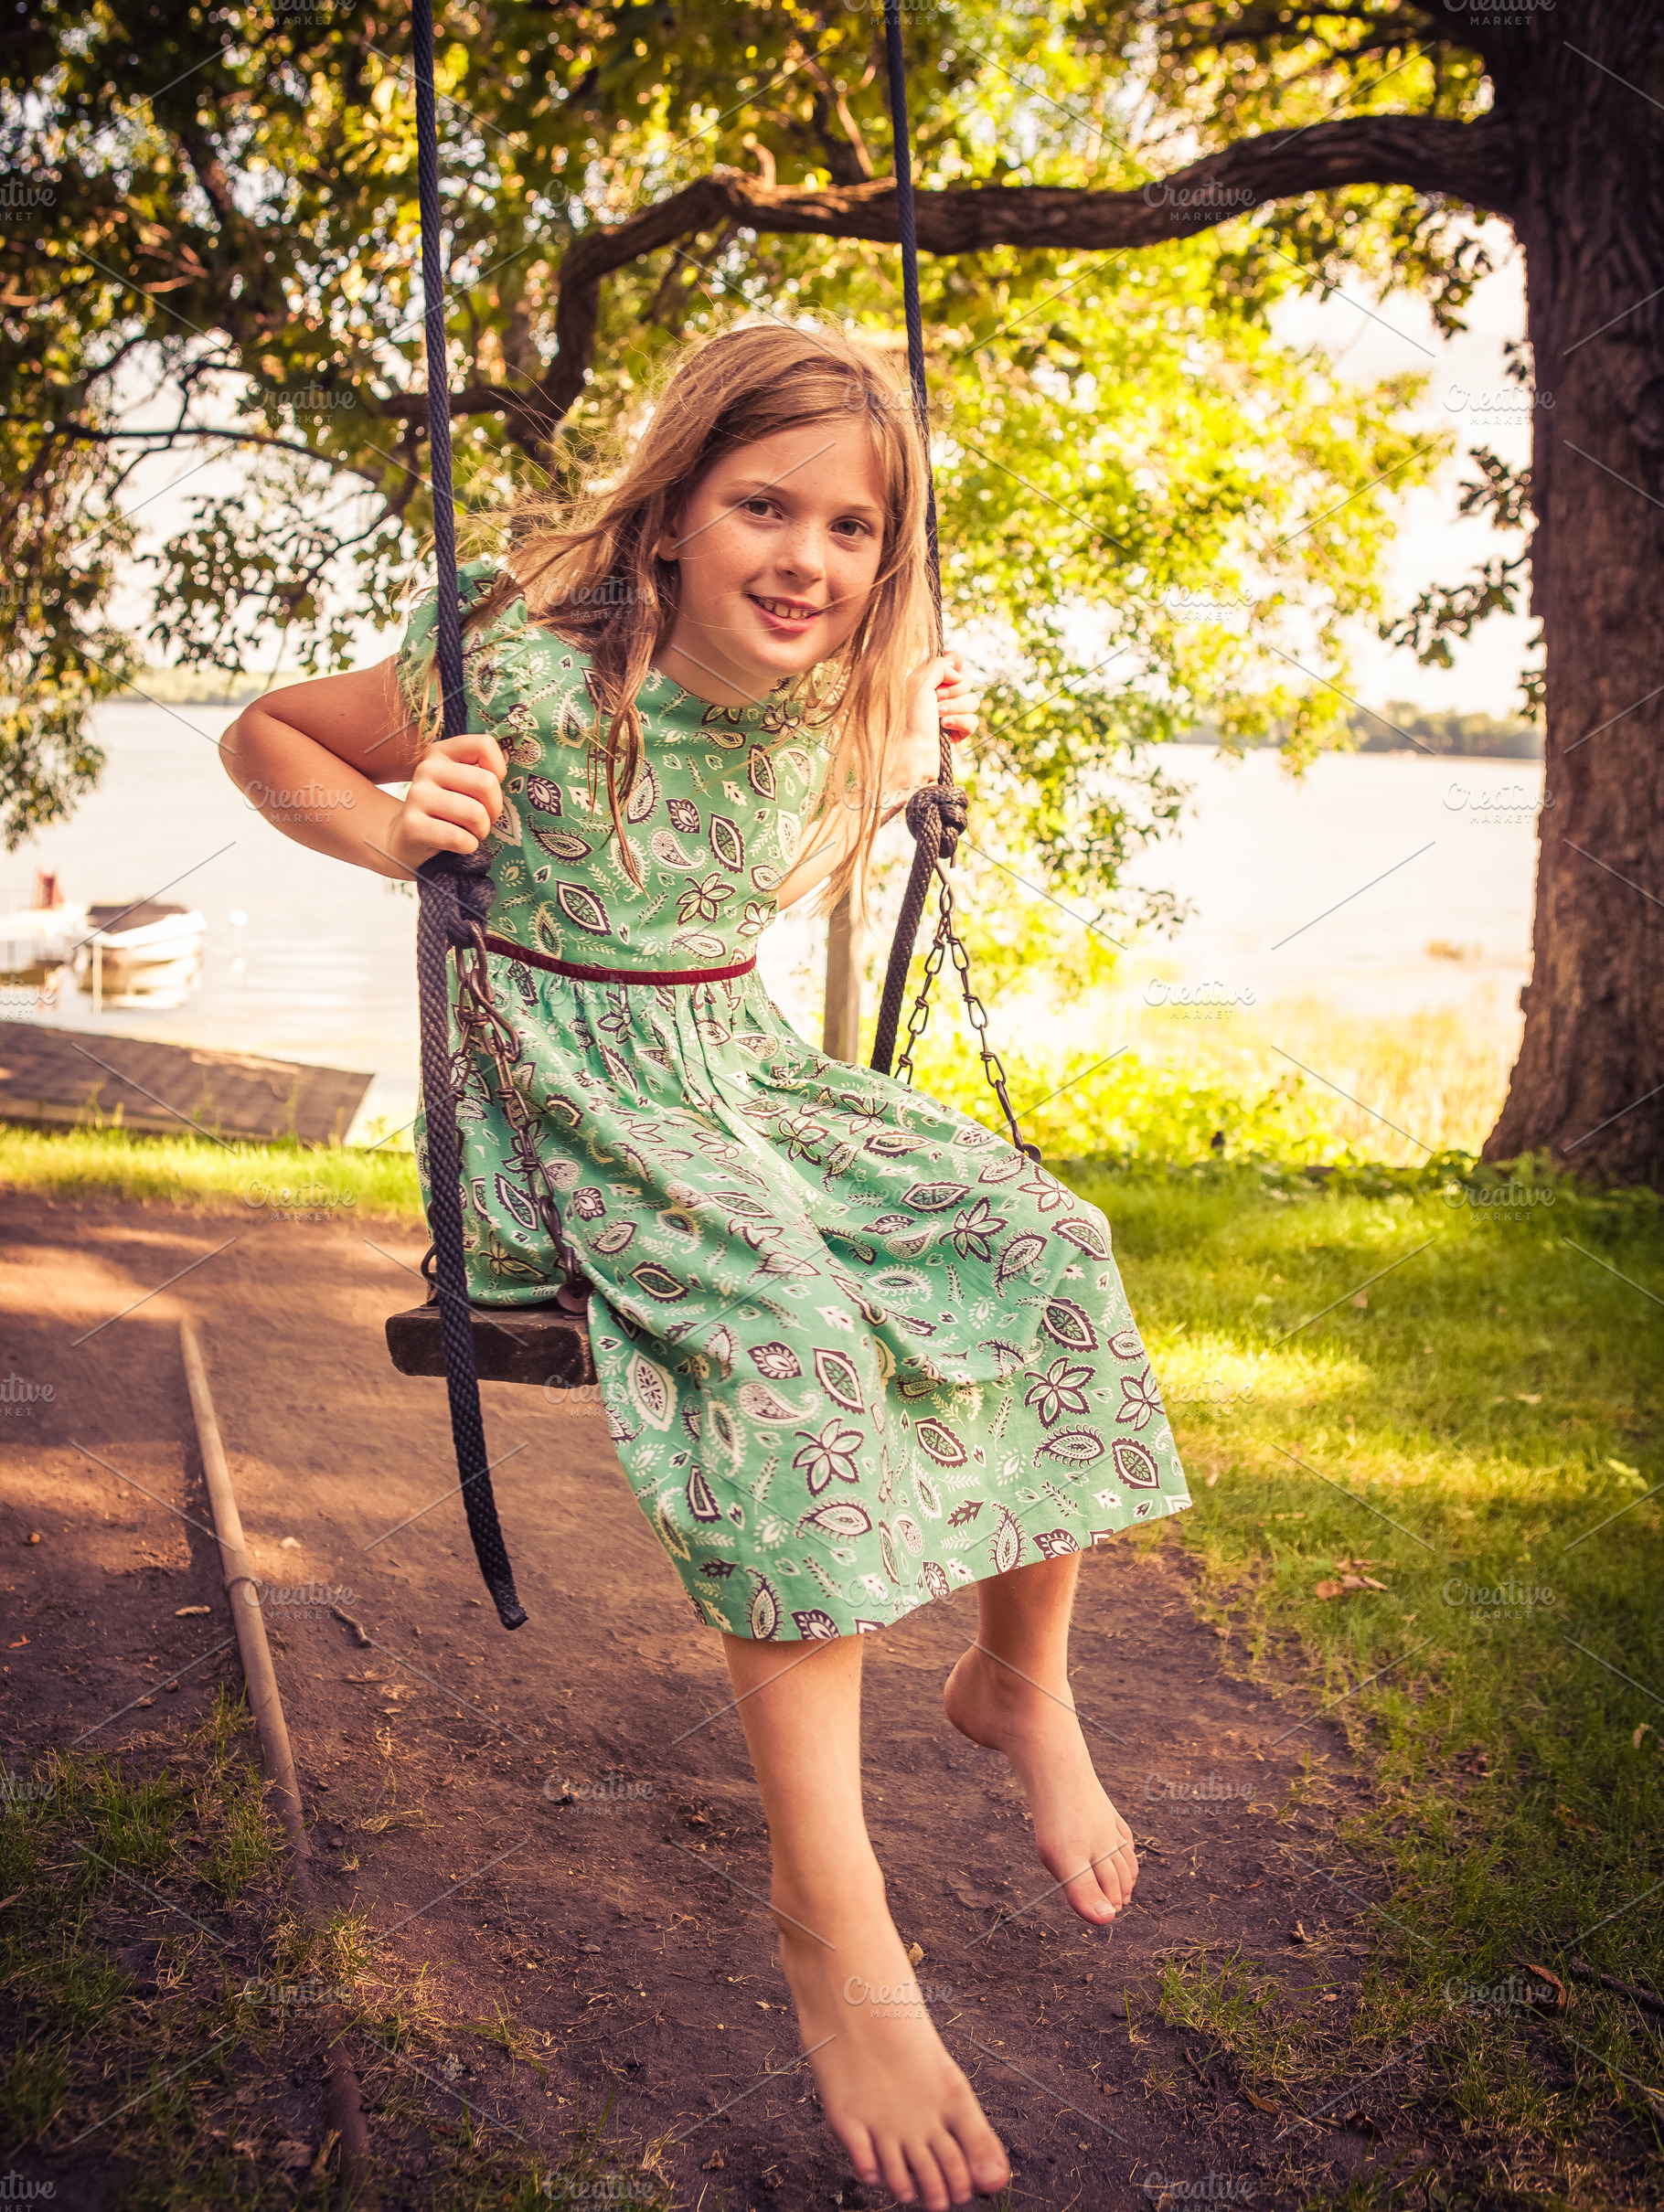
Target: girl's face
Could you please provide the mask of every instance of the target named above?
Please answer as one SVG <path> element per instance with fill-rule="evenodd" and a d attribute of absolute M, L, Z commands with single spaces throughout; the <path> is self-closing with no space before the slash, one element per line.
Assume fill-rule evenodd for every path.
<path fill-rule="evenodd" d="M 717 705 L 756 704 L 784 679 L 800 675 L 836 652 L 859 624 L 881 561 L 885 516 L 883 486 L 864 420 L 859 415 L 848 421 L 830 420 L 784 431 L 739 449 L 711 466 L 655 549 L 681 569 L 678 614 L 671 638 L 658 657 L 667 673 L 693 694 Z"/>

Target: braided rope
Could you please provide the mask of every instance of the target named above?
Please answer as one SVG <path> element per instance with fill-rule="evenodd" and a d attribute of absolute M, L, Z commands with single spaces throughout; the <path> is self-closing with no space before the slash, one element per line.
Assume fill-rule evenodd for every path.
<path fill-rule="evenodd" d="M 448 967 L 451 950 L 476 952 L 475 977 L 484 981 L 484 926 L 493 900 L 486 856 L 480 849 L 470 855 L 436 853 L 416 871 L 420 903 L 417 939 L 422 1098 L 427 1118 L 430 1215 L 453 1438 L 467 1521 L 480 1570 L 506 1630 L 525 1623 L 496 1509 L 483 1424 L 467 1286 L 461 1196 L 461 1148 L 452 1082 Z M 436 642 L 445 739 L 464 733 L 466 720 L 460 603 L 456 559 L 434 88 L 432 0 L 414 0 L 412 25 L 431 471 L 437 579 Z"/>

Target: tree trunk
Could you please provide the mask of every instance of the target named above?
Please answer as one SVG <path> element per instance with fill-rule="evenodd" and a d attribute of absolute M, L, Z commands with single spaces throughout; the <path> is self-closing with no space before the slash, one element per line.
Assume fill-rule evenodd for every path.
<path fill-rule="evenodd" d="M 1530 334 L 1535 369 L 1532 611 L 1543 622 L 1547 680 L 1544 798 L 1540 824 L 1531 980 L 1520 995 L 1526 1022 L 1508 1099 L 1483 1154 L 1499 1162 L 1532 1151 L 1592 1179 L 1664 1186 L 1664 644 L 1659 612 L 1664 543 L 1664 18 L 1656 8 L 1574 0 L 1520 37 L 1520 73 L 1498 58 L 1498 107 L 1510 107 L 1534 155 L 1513 216 L 1526 259 Z"/>
<path fill-rule="evenodd" d="M 861 987 L 865 934 L 855 919 L 850 896 L 846 891 L 830 912 L 827 952 L 822 1050 L 831 1058 L 859 1063 Z"/>

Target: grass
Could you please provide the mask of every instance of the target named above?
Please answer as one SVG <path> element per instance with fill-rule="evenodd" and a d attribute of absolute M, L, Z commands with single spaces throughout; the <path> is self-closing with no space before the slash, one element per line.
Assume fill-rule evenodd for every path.
<path fill-rule="evenodd" d="M 1477 2144 L 1503 2144 L 1517 2171 L 1595 2160 L 1618 2203 L 1637 2186 L 1619 2173 L 1664 2122 L 1664 2018 L 1572 1978 L 1573 1958 L 1655 1993 L 1664 1991 L 1659 1813 L 1664 1688 L 1659 1436 L 1664 1401 L 1664 1201 L 1650 1192 L 1595 1193 L 1524 1162 L 1511 1175 L 1339 1167 L 1326 1175 L 1224 1164 L 1138 1174 L 1081 1163 L 1068 1179 L 1106 1213 L 1197 1502 L 1176 1527 L 1204 1561 L 1203 1603 L 1227 1635 L 1225 1662 L 1289 1693 L 1288 1724 L 1326 1705 L 1373 1773 L 1370 1808 L 1345 1831 L 1352 1864 L 1328 1859 L 1359 1897 L 1313 1888 L 1318 1908 L 1376 1930 L 1376 1973 L 1343 2038 L 1301 2024 L 1238 1962 L 1176 1961 L 1168 1974 L 1169 2016 L 1210 2030 L 1261 2092 L 1317 2100 L 1424 2036 L 1413 2099 L 1456 2113 Z M 1539 2014 L 1495 1996 L 1520 1958 L 1551 1967 L 1574 1990 L 1567 2014 Z M 1384 1589 L 1321 1599 L 1316 1590 L 1360 1558 Z M 1321 1805 L 1325 1777 L 1315 1761 L 1304 1797 Z"/>
<path fill-rule="evenodd" d="M 1002 1008 L 989 1024 L 1024 1136 L 1040 1145 L 1045 1157 L 1091 1156 L 1126 1166 L 1190 1163 L 1211 1157 L 1296 1163 L 1412 1164 L 1454 1152 L 1477 1154 L 1500 1109 L 1517 1042 L 1517 1024 L 1452 1010 L 1421 1012 L 1389 1021 L 1344 1016 L 1319 1001 L 1303 999 L 1231 1015 L 1205 1026 L 1138 1003 L 1084 1007 L 1081 1026 L 1091 1041 L 1063 1049 L 1026 1046 L 1024 1024 Z M 916 1060 L 920 1087 L 1004 1133 L 1004 1125 L 960 1009 L 934 1005 Z"/>
<path fill-rule="evenodd" d="M 377 1148 L 221 1143 L 193 1136 L 143 1136 L 113 1125 L 54 1132 L 0 1124 L 0 1186 L 63 1198 L 99 1194 L 133 1201 L 163 1203 L 196 1210 L 235 1210 L 320 1221 L 389 1217 L 420 1220 L 421 1211 L 414 1155 L 389 1143 Z"/>
<path fill-rule="evenodd" d="M 399 2204 L 441 2212 L 606 2201 L 648 2212 L 671 2212 L 671 2195 L 650 2145 L 636 2157 L 604 2143 L 601 2124 L 579 2125 L 557 2158 L 542 2155 L 502 2128 L 478 2128 L 464 2108 L 432 2092 L 422 2076 L 484 2038 L 506 2063 L 544 2070 L 540 2038 L 503 2011 L 492 2021 L 445 2023 L 423 1987 L 384 1979 L 362 1914 L 347 1913 L 321 1930 L 304 1926 L 289 1906 L 275 1823 L 266 1810 L 247 1710 L 222 1692 L 201 1725 L 187 1735 L 144 1737 L 120 1758 L 47 1754 L 28 1774 L 7 1776 L 0 1834 L 0 2131 L 16 2194 L 105 2190 L 131 2212 L 344 2212 L 347 2201 L 324 2142 L 309 2168 L 288 2163 L 298 2142 L 311 2151 L 327 2027 L 319 2005 L 340 2001 L 378 2117 L 375 2139 Z"/>
<path fill-rule="evenodd" d="M 83 2132 L 97 2166 L 133 2162 L 138 2169 L 123 2201 L 146 2212 L 187 2212 L 229 2202 L 238 2192 L 235 2161 L 201 2116 L 205 2097 L 229 2093 L 227 2026 L 235 2000 L 224 1994 L 225 1909 L 241 1903 L 245 1919 L 277 1877 L 276 1834 L 264 1810 L 246 1714 L 222 1693 L 197 1730 L 133 1761 L 49 1752 L 28 1776 L 10 1779 L 0 1824 L 0 1887 L 9 1900 L 0 1948 L 0 1987 L 7 1998 L 0 2071 L 0 2114 L 13 2155 L 31 2143 L 67 2152 Z M 240 2193 L 250 2207 L 293 2201 L 274 2179 Z"/>

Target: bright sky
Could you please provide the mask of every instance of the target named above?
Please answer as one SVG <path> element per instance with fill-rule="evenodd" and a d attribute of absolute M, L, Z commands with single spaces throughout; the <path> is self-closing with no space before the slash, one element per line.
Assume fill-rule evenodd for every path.
<path fill-rule="evenodd" d="M 1459 516 L 1460 484 L 1479 473 L 1466 458 L 1470 448 L 1486 446 L 1516 468 L 1530 461 L 1532 402 L 1525 388 L 1506 375 L 1505 342 L 1524 336 L 1523 261 L 1506 226 L 1490 222 L 1482 234 L 1496 271 L 1475 292 L 1467 314 L 1467 332 L 1445 340 L 1420 300 L 1397 296 L 1377 306 L 1361 289 L 1348 288 L 1348 297 L 1302 301 L 1277 314 L 1275 328 L 1293 343 L 1318 343 L 1330 352 L 1339 371 L 1363 383 L 1408 370 L 1424 372 L 1428 381 L 1416 419 L 1456 436 L 1456 456 L 1430 486 L 1403 502 L 1387 590 L 1394 611 L 1404 611 L 1433 583 L 1456 584 L 1499 553 L 1512 558 L 1525 542 L 1519 533 L 1496 533 L 1484 519 Z M 1420 669 L 1411 654 L 1383 646 L 1370 627 L 1352 633 L 1359 698 L 1374 707 L 1391 698 L 1409 700 L 1425 711 L 1478 712 L 1502 718 L 1519 713 L 1518 681 L 1534 624 L 1524 613 L 1491 615 L 1467 643 L 1455 646 L 1452 668 Z M 1552 375 L 1544 373 L 1536 403 L 1551 405 Z"/>
<path fill-rule="evenodd" d="M 1522 264 L 1505 227 L 1492 223 L 1484 234 L 1497 269 L 1473 296 L 1466 335 L 1441 339 L 1423 304 L 1412 298 L 1395 298 L 1377 307 L 1360 287 L 1321 302 L 1314 297 L 1279 311 L 1275 326 L 1291 342 L 1317 344 L 1329 351 L 1341 373 L 1364 381 L 1413 369 L 1429 378 L 1418 416 L 1431 427 L 1456 430 L 1458 453 L 1432 486 L 1404 501 L 1388 588 L 1394 611 L 1406 609 L 1429 584 L 1458 582 L 1489 557 L 1518 552 L 1521 541 L 1456 513 L 1461 476 L 1473 473 L 1465 456 L 1469 446 L 1487 445 L 1516 465 L 1530 458 L 1530 403 L 1505 373 L 1504 343 L 1524 333 Z M 1358 699 L 1375 707 L 1403 698 L 1425 710 L 1514 715 L 1531 623 L 1527 617 L 1491 616 L 1467 645 L 1457 646 L 1453 668 L 1423 670 L 1407 653 L 1388 651 L 1366 625 L 1352 635 Z M 238 463 L 182 451 L 144 463 L 130 485 L 129 506 L 142 509 L 142 548 L 155 547 L 189 519 L 191 497 L 231 489 L 241 478 Z M 145 612 L 147 571 L 135 567 L 116 604 L 119 618 L 137 624 Z M 388 650 L 389 642 L 366 630 L 365 660 Z M 231 410 L 200 407 L 197 420 L 229 420 Z M 142 419 L 147 425 L 171 419 L 171 409 L 155 406 Z M 273 672 L 268 657 L 258 673 Z"/>

